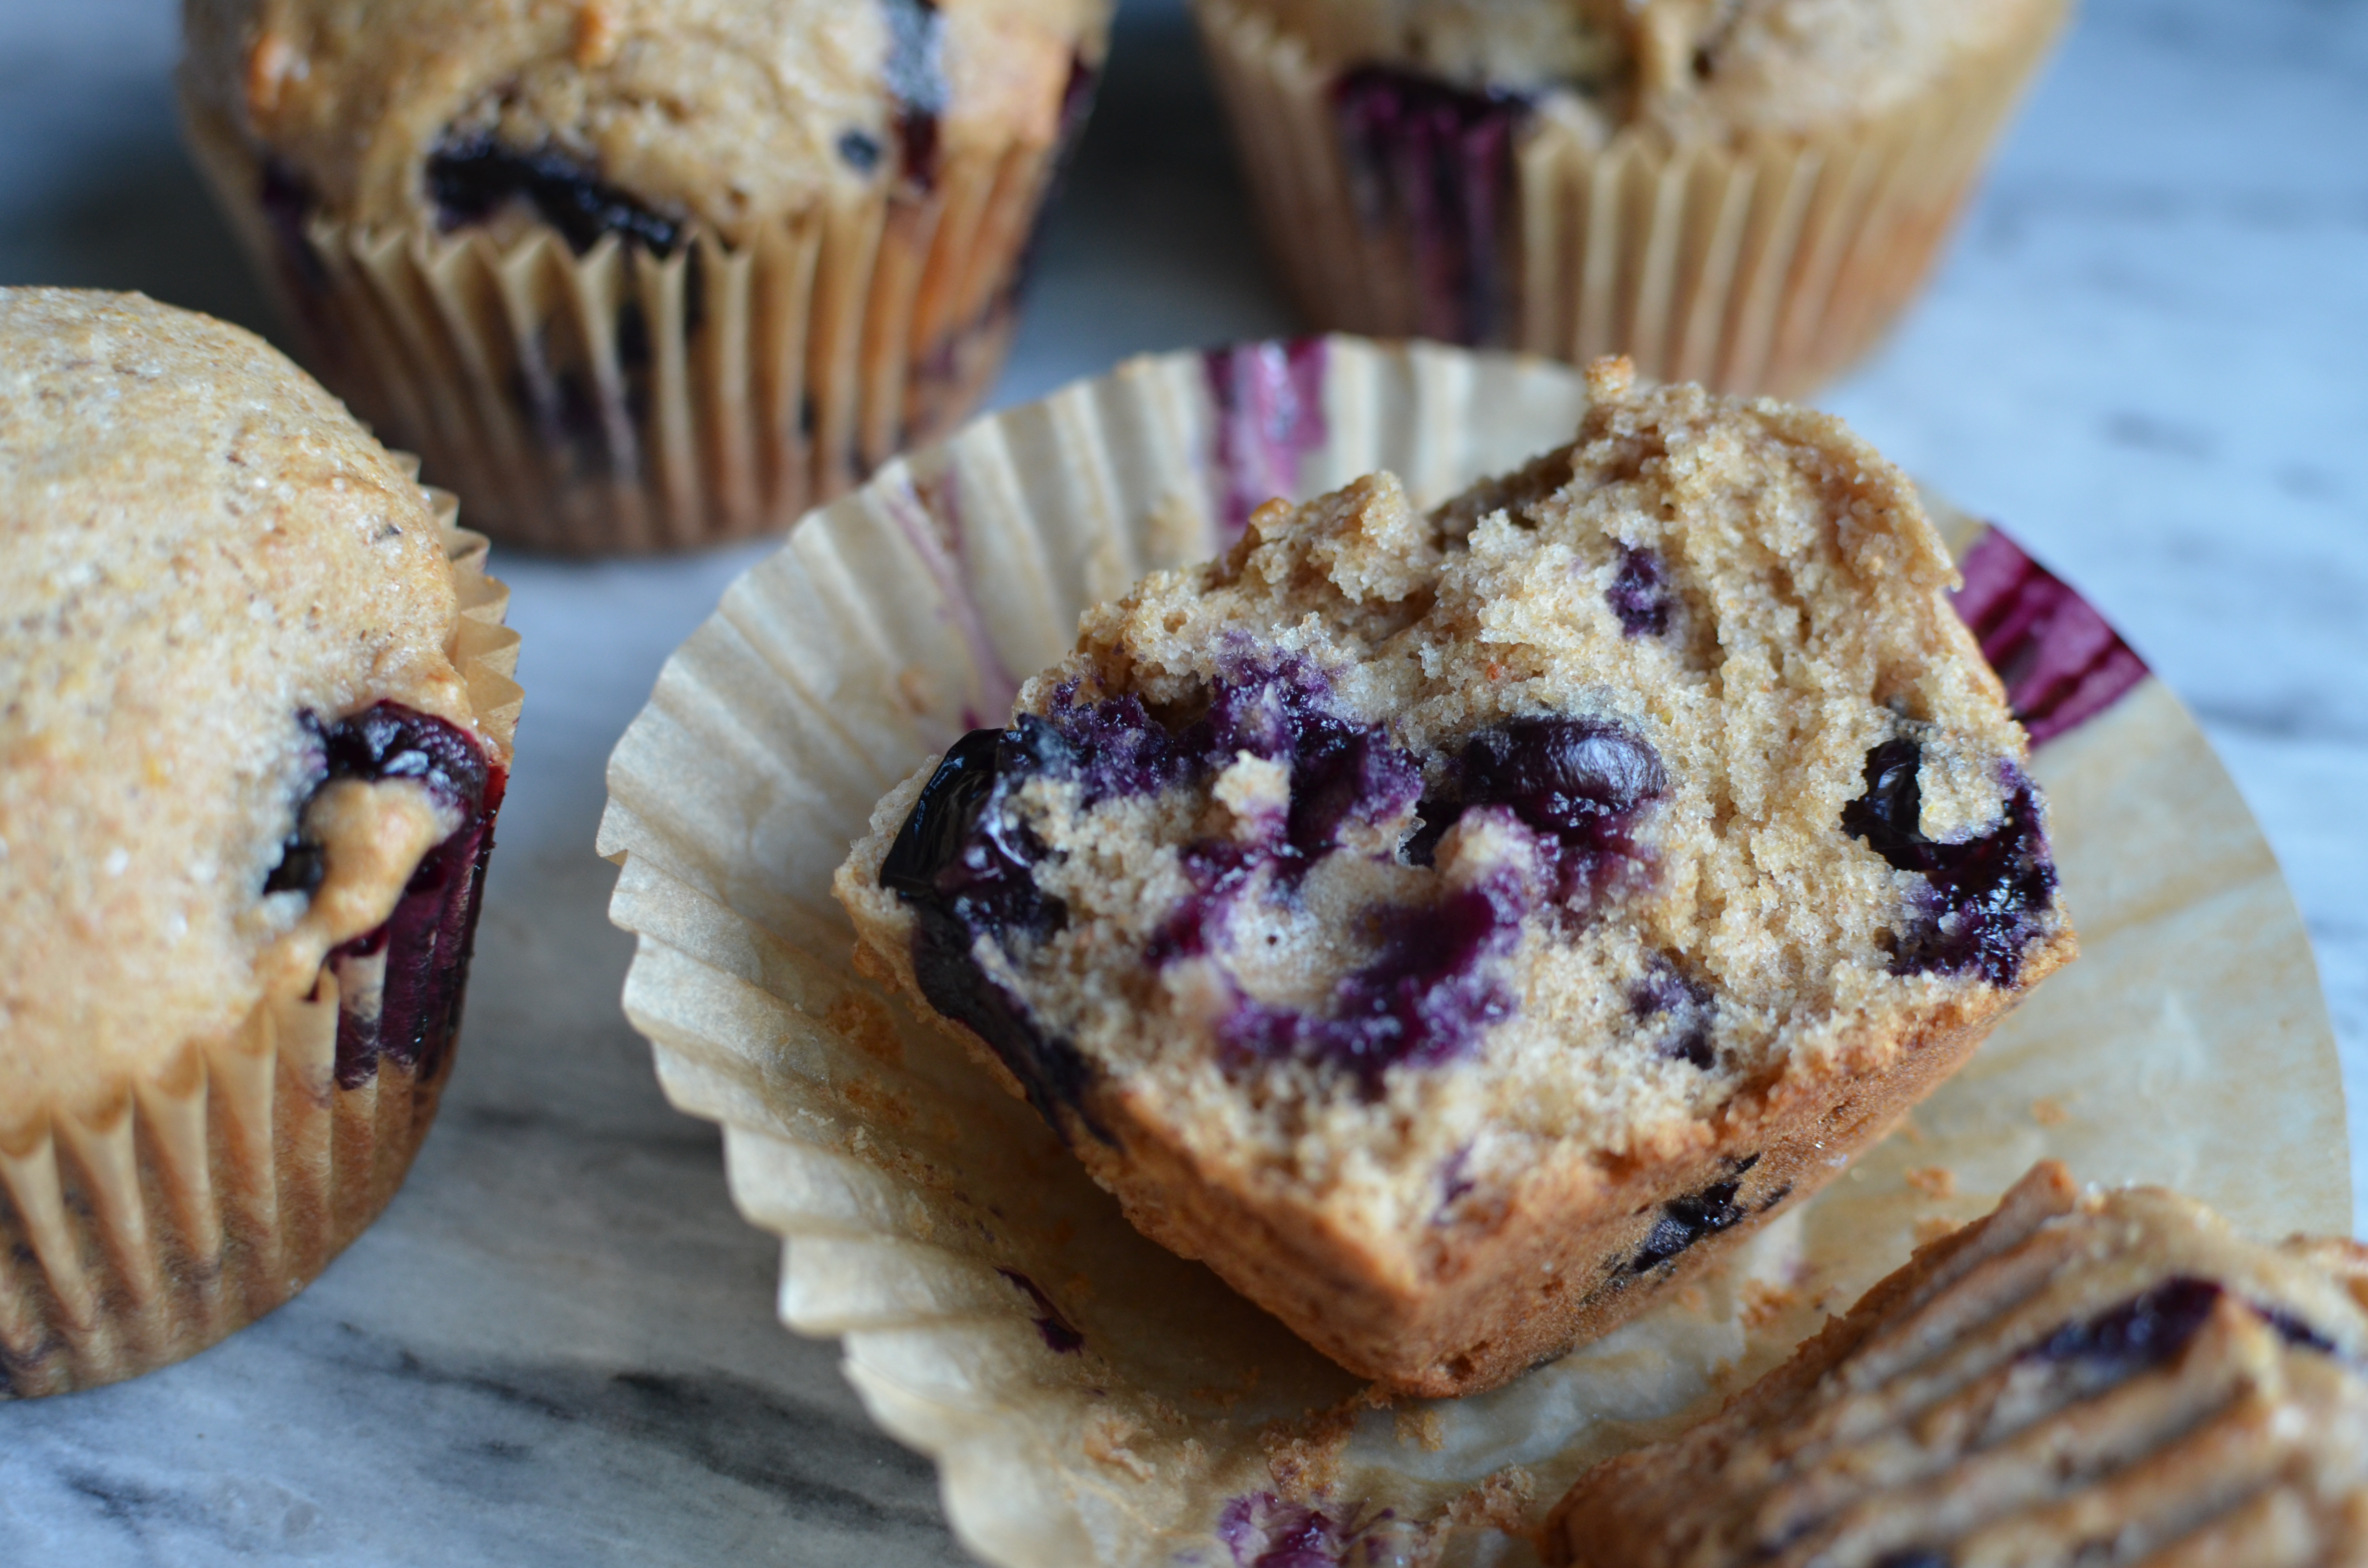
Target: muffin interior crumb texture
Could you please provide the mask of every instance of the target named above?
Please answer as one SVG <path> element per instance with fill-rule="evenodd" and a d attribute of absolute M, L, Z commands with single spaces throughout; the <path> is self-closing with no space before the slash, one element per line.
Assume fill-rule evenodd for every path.
<path fill-rule="evenodd" d="M 450 651 L 459 608 L 443 536 L 420 486 L 334 399 L 249 333 L 139 298 L 49 290 L 0 290 L 0 537 L 10 569 L 0 579 L 0 1126 L 57 1109 L 90 1114 L 98 1099 L 171 1067 L 183 1047 L 223 1037 L 267 995 L 306 995 L 333 949 L 408 919 L 443 918 L 450 900 L 414 911 L 423 864 L 465 881 L 507 754 L 478 722 Z M 397 976 L 385 981 L 382 1018 L 402 1011 Z"/>
<path fill-rule="evenodd" d="M 1385 472 L 1297 507 L 1269 503 L 1222 560 L 1147 578 L 1125 599 L 1087 612 L 1075 653 L 1025 687 L 1009 729 L 978 732 L 882 801 L 837 887 L 875 949 L 907 943 L 916 987 L 991 1046 L 1046 1113 L 1095 1134 L 1094 1095 L 1106 1089 L 1229 1183 L 1322 1209 L 1369 1237 L 1488 1215 L 1537 1170 L 1677 1159 L 1715 1145 L 1722 1111 L 1793 1076 L 1883 1068 L 1919 1017 L 2020 985 L 2026 953 L 2069 941 L 2020 730 L 1945 596 L 1952 568 L 1904 478 L 1829 416 L 1679 388 L 1636 392 L 1617 360 L 1592 372 L 1597 401 L 1575 444 L 1424 515 Z"/>

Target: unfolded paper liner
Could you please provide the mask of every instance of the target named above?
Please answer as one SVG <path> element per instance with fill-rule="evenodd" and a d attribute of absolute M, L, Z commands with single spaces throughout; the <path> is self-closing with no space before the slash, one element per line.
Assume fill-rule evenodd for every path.
<path fill-rule="evenodd" d="M 188 1358 L 294 1296 L 376 1218 L 400 1185 L 434 1116 L 452 1051 L 415 1066 L 387 1055 L 358 1087 L 340 1088 L 335 1073 L 340 1005 L 337 977 L 325 961 L 310 994 L 268 997 L 225 1035 L 186 1041 L 148 1076 L 126 1081 L 95 1108 L 54 1109 L 0 1125 L 0 1399 L 63 1392 L 121 1380 Z M 484 571 L 487 540 L 456 526 L 453 496 L 429 491 L 454 573 L 459 611 L 449 646 L 484 731 L 507 757 L 521 700 L 513 679 L 519 637 L 502 623 L 509 592 Z"/>
<path fill-rule="evenodd" d="M 1343 138 L 1334 97 L 1338 73 L 1246 0 L 1195 0 L 1195 10 L 1269 246 L 1300 308 L 1317 327 L 1389 337 L 1425 336 L 1519 349 L 1578 362 L 1625 352 L 1650 379 L 1698 381 L 1719 391 L 1804 396 L 1871 348 L 1918 290 L 2004 120 L 2062 25 L 2069 0 L 2030 6 L 2030 27 L 1896 108 L 1816 135 L 1754 134 L 1731 143 L 1679 141 L 1652 127 L 1624 127 L 1599 147 L 1576 127 L 1535 115 L 1518 138 L 1506 177 L 1508 216 L 1476 258 L 1458 237 L 1419 232 L 1402 175 L 1360 170 Z M 1486 322 L 1440 293 L 1438 277 L 1477 266 L 1495 307 Z"/>
<path fill-rule="evenodd" d="M 809 507 L 845 492 L 897 450 L 941 437 L 975 407 L 999 369 L 1016 323 L 1016 293 L 1028 246 L 1064 148 L 1019 142 L 996 150 L 950 148 L 925 194 L 883 189 L 767 225 L 737 247 L 695 226 L 668 256 L 606 235 L 578 257 L 557 230 L 539 223 L 499 244 L 484 229 L 367 228 L 272 213 L 259 161 L 221 115 L 184 97 L 189 143 L 256 267 L 279 298 L 307 364 L 390 444 L 422 453 L 428 477 L 461 494 L 474 526 L 507 543 L 567 554 L 641 553 L 705 545 L 785 528 Z"/>
<path fill-rule="evenodd" d="M 1933 1229 L 1977 1215 L 2038 1156 L 2064 1158 L 2084 1180 L 2167 1182 L 2264 1233 L 2347 1227 L 2349 1162 L 2332 1039 L 2292 898 L 2234 790 L 2176 699 L 2150 677 L 2038 751 L 2060 868 L 2086 953 L 2001 1026 L 1964 1071 L 1827 1191 L 1624 1330 L 1484 1396 L 1374 1408 L 1353 1381 L 1207 1274 L 1138 1236 L 1035 1114 L 848 963 L 853 936 L 827 884 L 880 794 L 965 730 L 1004 716 L 1016 682 L 1069 647 L 1077 613 L 1155 567 L 1204 558 L 1224 540 L 1260 486 L 1306 496 L 1386 465 L 1424 505 L 1571 437 L 1586 401 L 1577 374 L 1543 360 L 1338 339 L 1149 358 L 970 427 L 803 522 L 677 653 L 612 757 L 600 852 L 622 863 L 611 915 L 640 938 L 624 1000 L 676 1106 L 723 1125 L 732 1192 L 751 1221 L 787 1240 L 779 1310 L 799 1333 L 843 1336 L 848 1375 L 883 1427 L 938 1460 L 950 1523 L 972 1551 L 1002 1564 L 1248 1563 L 1293 1530 L 1349 1562 L 1531 1562 L 1529 1531 L 1584 1464 L 1654 1436 L 1765 1369 Z M 1936 507 L 1961 554 L 1981 528 Z M 2042 572 L 1997 602 L 2040 603 Z"/>

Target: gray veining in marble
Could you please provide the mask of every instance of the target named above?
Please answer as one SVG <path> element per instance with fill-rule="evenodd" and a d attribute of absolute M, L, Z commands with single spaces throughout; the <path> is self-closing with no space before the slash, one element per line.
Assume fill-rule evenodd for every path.
<path fill-rule="evenodd" d="M 529 703 L 490 891 L 461 1064 L 442 1119 L 389 1215 L 295 1304 L 197 1360 L 126 1387 L 0 1408 L 0 1563 L 924 1563 L 962 1560 L 938 1515 L 932 1471 L 869 1426 L 826 1346 L 794 1340 L 772 1322 L 776 1249 L 730 1210 L 713 1133 L 668 1111 L 615 1001 L 630 947 L 603 918 L 609 872 L 589 855 L 606 754 L 670 651 L 757 548 L 650 566 L 573 566 L 507 556 Z M 1967 505 L 1998 517 L 2089 593 L 2202 716 L 2277 847 L 2309 920 L 2354 1088 L 2368 1078 L 2368 6 L 2356 0 L 2088 0 L 1931 290 L 1885 351 L 1825 400 L 1895 456 Z M 1133 352 L 1289 331 L 1292 318 L 1269 283 L 1175 0 L 1129 0 L 1099 116 L 1046 245 L 1030 317 L 999 401 L 1023 401 Z M 176 143 L 169 94 L 176 14 L 166 0 L 0 3 L 0 281 L 133 287 L 270 330 L 270 321 Z"/>

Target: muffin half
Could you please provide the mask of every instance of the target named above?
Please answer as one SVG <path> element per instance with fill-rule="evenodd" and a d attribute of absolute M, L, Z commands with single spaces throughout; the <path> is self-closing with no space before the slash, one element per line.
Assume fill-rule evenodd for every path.
<path fill-rule="evenodd" d="M 2019 997 L 2074 951 L 2019 726 L 1946 595 L 1952 569 L 1906 481 L 1834 421 L 1803 410 L 1631 387 L 1625 364 L 1603 363 L 1577 443 L 1422 515 L 1386 473 L 1305 505 L 1261 507 L 1241 543 L 1214 563 L 1147 576 L 1125 599 L 1087 613 L 1076 652 L 1026 686 L 1008 726 L 975 732 L 883 800 L 835 882 L 860 935 L 859 966 L 894 981 L 1039 1107 L 1145 1233 L 1214 1270 L 1353 1372 L 1426 1396 L 1478 1391 L 1617 1324 L 1724 1244 L 1821 1185 L 1949 1073 Z"/>
<path fill-rule="evenodd" d="M 484 542 L 451 527 L 452 510 L 303 373 L 246 332 L 131 295 L 0 290 L 0 1394 L 44 1394 L 115 1381 L 193 1354 L 299 1290 L 383 1209 L 425 1135 L 450 1066 L 479 900 L 517 715 L 516 637 L 499 625 L 506 593 L 483 573 Z"/>
<path fill-rule="evenodd" d="M 553 5 L 462 0 L 188 0 L 184 105 L 192 144 L 250 250 L 284 295 L 314 367 L 390 438 L 424 454 L 427 477 L 460 491 L 473 520 L 507 540 L 575 552 L 666 549 L 782 528 L 897 450 L 944 433 L 973 406 L 1001 362 L 1030 234 L 1064 151 L 1082 123 L 1104 51 L 1109 0 L 596 0 Z"/>

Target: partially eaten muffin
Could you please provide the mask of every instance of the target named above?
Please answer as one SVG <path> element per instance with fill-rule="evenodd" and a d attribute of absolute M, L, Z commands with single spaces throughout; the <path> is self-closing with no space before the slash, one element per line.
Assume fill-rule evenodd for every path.
<path fill-rule="evenodd" d="M 1147 1235 L 1210 1267 L 1343 1366 L 1401 1391 L 1436 1396 L 1486 1388 L 1622 1321 L 1708 1254 L 1825 1181 L 1952 1069 L 2020 994 L 2074 953 L 2021 730 L 1946 595 L 1953 569 L 1905 479 L 1834 419 L 1798 408 L 1632 386 L 1622 360 L 1589 372 L 1595 402 L 1576 443 L 1424 515 L 1385 472 L 1297 507 L 1271 502 L 1223 559 L 1151 577 L 1084 618 L 1077 649 L 1025 687 L 1008 727 L 973 733 L 887 796 L 836 879 L 868 971 L 900 984 L 1041 1109 Z"/>

